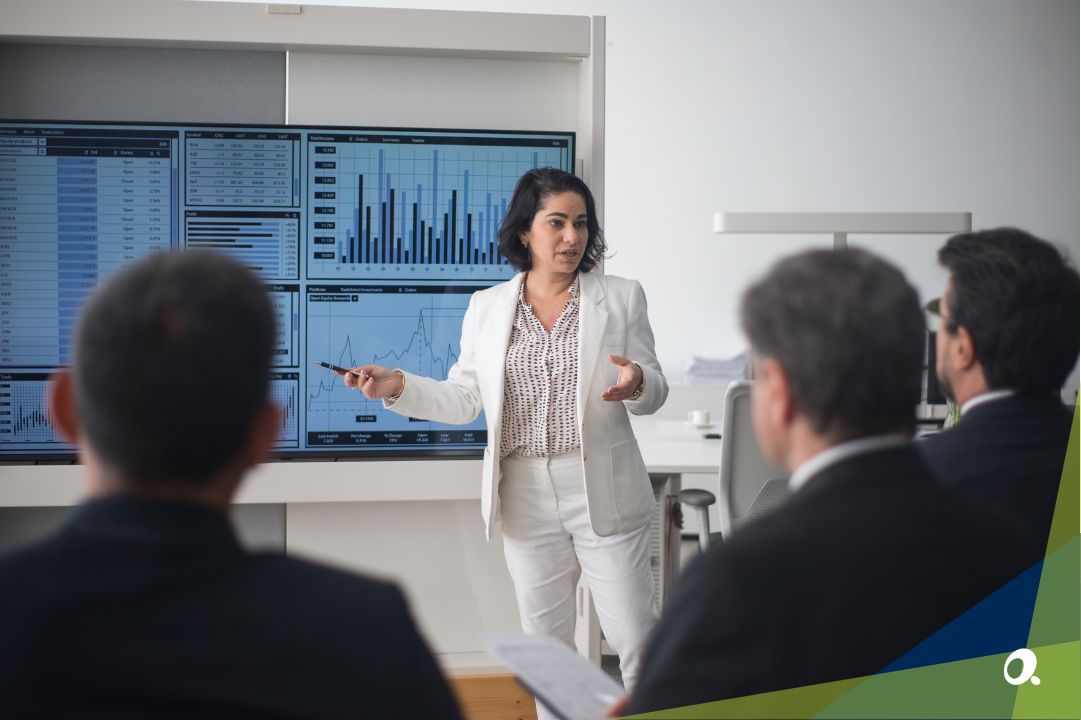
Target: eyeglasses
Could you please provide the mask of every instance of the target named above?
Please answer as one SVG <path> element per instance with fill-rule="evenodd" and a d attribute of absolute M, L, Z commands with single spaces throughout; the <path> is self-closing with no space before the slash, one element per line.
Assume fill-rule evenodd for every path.
<path fill-rule="evenodd" d="M 943 312 L 944 308 L 941 302 L 941 298 L 936 298 L 931 300 L 924 305 L 924 310 L 937 319 L 937 323 L 928 322 L 930 330 L 942 329 L 946 330 L 951 335 L 956 332 L 958 325 L 954 322 L 950 316 Z M 935 325 L 939 326 L 936 329 Z"/>

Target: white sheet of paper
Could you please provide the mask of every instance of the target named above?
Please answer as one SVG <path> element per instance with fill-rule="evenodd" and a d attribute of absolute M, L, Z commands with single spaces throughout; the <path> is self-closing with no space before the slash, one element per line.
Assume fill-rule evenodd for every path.
<path fill-rule="evenodd" d="M 519 635 L 515 636 L 490 636 L 485 638 L 485 644 L 493 654 L 513 671 L 521 683 L 562 720 L 603 720 L 609 707 L 625 693 L 622 686 L 582 656 L 556 638 L 543 635 Z"/>

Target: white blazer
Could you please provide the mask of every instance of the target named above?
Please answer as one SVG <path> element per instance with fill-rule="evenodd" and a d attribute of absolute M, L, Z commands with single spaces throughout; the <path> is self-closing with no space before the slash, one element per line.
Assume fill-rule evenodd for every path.
<path fill-rule="evenodd" d="M 654 497 L 646 469 L 626 413 L 649 414 L 660 408 L 668 395 L 668 386 L 655 355 L 653 334 L 648 321 L 645 294 L 638 281 L 592 272 L 580 273 L 579 368 L 577 387 L 577 410 L 588 510 L 593 530 L 601 537 L 641 529 L 648 521 L 654 506 Z M 486 413 L 488 444 L 484 452 L 481 507 L 487 538 L 499 513 L 500 452 L 506 353 L 524 273 L 520 273 L 509 281 L 473 294 L 464 318 L 459 358 L 444 382 L 406 372 L 405 388 L 397 402 L 386 407 L 398 413 L 452 424 L 472 422 L 483 409 Z M 643 394 L 637 401 L 602 401 L 601 393 L 616 381 L 618 368 L 607 360 L 609 354 L 624 356 L 638 363 L 644 372 Z"/>

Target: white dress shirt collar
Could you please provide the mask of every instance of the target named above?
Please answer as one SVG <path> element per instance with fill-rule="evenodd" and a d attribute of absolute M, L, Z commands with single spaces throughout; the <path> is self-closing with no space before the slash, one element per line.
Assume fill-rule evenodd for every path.
<path fill-rule="evenodd" d="M 960 409 L 961 417 L 973 408 L 984 403 L 1001 399 L 1012 396 L 1015 391 L 1008 389 L 998 390 L 989 391 L 971 398 L 962 405 Z"/>
<path fill-rule="evenodd" d="M 892 434 L 859 438 L 832 446 L 815 455 L 800 465 L 792 474 L 789 481 L 789 488 L 791 492 L 796 492 L 812 477 L 827 467 L 843 460 L 859 455 L 879 450 L 904 446 L 911 442 L 908 438 Z"/>

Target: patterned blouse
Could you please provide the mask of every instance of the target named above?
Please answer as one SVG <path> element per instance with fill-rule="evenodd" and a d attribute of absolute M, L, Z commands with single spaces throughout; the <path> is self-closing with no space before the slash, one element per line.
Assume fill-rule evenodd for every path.
<path fill-rule="evenodd" d="M 581 445 L 577 422 L 576 395 L 578 375 L 579 281 L 577 275 L 569 290 L 572 297 L 565 305 L 549 335 L 524 298 L 524 281 L 520 291 L 505 362 L 505 381 L 501 433 L 500 458 L 515 453 L 530 457 L 546 457 L 578 450 Z"/>

